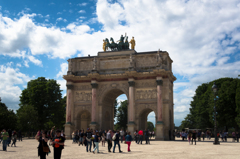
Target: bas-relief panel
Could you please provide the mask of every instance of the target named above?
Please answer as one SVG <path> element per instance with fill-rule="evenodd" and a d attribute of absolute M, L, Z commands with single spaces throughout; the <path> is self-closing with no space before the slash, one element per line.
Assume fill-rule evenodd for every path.
<path fill-rule="evenodd" d="M 100 69 L 107 69 L 122 68 L 128 68 L 130 65 L 130 63 L 128 59 L 117 59 L 111 60 L 113 59 L 109 60 L 111 59 L 107 60 L 101 60 L 100 63 Z"/>
<path fill-rule="evenodd" d="M 156 66 L 157 64 L 157 60 L 155 56 L 149 56 L 151 57 L 147 56 L 142 56 L 140 57 L 136 57 L 136 67 L 147 67 Z"/>
<path fill-rule="evenodd" d="M 157 90 L 155 89 L 137 89 L 135 95 L 135 99 L 137 100 L 152 99 L 156 99 L 157 97 Z"/>
<path fill-rule="evenodd" d="M 84 91 L 75 91 L 75 98 L 74 96 L 75 102 L 90 101 L 92 100 L 92 92 L 88 91 L 82 92 Z"/>

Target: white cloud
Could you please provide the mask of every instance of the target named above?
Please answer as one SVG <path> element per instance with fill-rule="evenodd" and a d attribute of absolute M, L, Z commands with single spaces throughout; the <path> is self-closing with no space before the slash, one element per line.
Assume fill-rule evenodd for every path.
<path fill-rule="evenodd" d="M 57 80 L 57 83 L 60 84 L 60 89 L 62 90 L 66 90 L 66 80 Z M 65 96 L 64 94 L 63 98 Z"/>
<path fill-rule="evenodd" d="M 23 66 L 19 63 L 17 63 L 16 65 L 17 67 L 21 67 Z"/>
<path fill-rule="evenodd" d="M 42 66 L 42 61 L 41 61 L 37 59 L 33 56 L 28 56 L 28 59 L 35 64 L 39 66 Z"/>
<path fill-rule="evenodd" d="M 78 6 L 85 6 L 89 3 L 83 2 L 85 3 L 79 3 Z"/>
<path fill-rule="evenodd" d="M 240 72 L 240 68 L 239 55 L 236 54 L 240 47 L 239 29 L 240 23 L 240 4 L 239 0 L 235 0 L 227 1 L 223 0 L 213 1 L 202 1 L 198 0 L 194 1 L 164 0 L 166 1 L 151 0 L 151 2 L 142 0 L 133 0 L 119 1 L 115 3 L 110 3 L 106 0 L 99 0 L 96 5 L 96 17 L 93 22 L 98 22 L 102 24 L 102 29 L 96 31 L 89 26 L 90 21 L 83 24 L 78 17 L 79 22 L 68 24 L 66 28 L 61 29 L 54 26 L 47 27 L 43 25 L 34 24 L 34 15 L 25 14 L 18 19 L 11 19 L 0 14 L 0 43 L 0 54 L 12 56 L 17 56 L 26 55 L 21 53 L 27 46 L 31 51 L 31 56 L 45 54 L 52 58 L 65 58 L 74 56 L 79 52 L 79 56 L 95 55 L 102 49 L 102 39 L 113 37 L 115 40 L 119 38 L 121 34 L 127 33 L 129 37 L 134 36 L 136 40 L 136 50 L 139 52 L 162 49 L 168 51 L 170 56 L 173 60 L 173 73 L 179 77 L 185 79 L 183 83 L 175 84 L 177 92 L 174 96 L 176 113 L 175 118 L 180 120 L 184 114 L 186 115 L 189 104 L 196 88 L 200 84 L 222 77 L 236 77 Z M 87 4 L 80 3 L 79 6 L 86 6 Z M 61 72 L 58 77 L 62 76 Z"/>
<path fill-rule="evenodd" d="M 64 19 L 60 17 L 59 18 L 58 17 L 56 21 L 60 21 Z"/>
<path fill-rule="evenodd" d="M 22 85 L 27 83 L 27 82 L 32 79 L 27 75 L 24 74 L 19 71 L 19 69 L 15 69 L 10 66 L 8 66 L 0 65 L 0 82 L 1 80 L 0 87 L 0 93 L 2 100 L 10 109 L 14 109 L 15 111 L 18 107 L 19 99 L 19 97 L 22 91 L 20 87 L 17 85 Z"/>
<path fill-rule="evenodd" d="M 82 10 L 78 11 L 78 13 L 86 13 L 86 11 L 85 10 Z"/>
<path fill-rule="evenodd" d="M 61 69 L 57 75 L 56 77 L 58 78 L 63 76 L 64 74 L 65 76 L 68 70 L 68 63 L 62 63 L 61 65 Z"/>

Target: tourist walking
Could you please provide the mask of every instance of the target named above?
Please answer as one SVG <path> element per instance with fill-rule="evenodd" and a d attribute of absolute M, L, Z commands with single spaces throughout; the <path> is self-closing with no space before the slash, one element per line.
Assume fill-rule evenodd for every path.
<path fill-rule="evenodd" d="M 195 142 L 195 146 L 196 144 L 196 138 L 197 134 L 195 130 L 194 130 L 192 134 L 192 145 L 193 143 L 193 139 Z"/>
<path fill-rule="evenodd" d="M 232 142 L 235 142 L 236 139 L 236 135 L 234 131 L 232 133 Z"/>
<path fill-rule="evenodd" d="M 140 140 L 142 145 L 143 135 L 143 131 L 141 129 L 138 133 L 139 137 L 138 141 L 138 145 L 140 142 Z"/>
<path fill-rule="evenodd" d="M 131 133 L 129 131 L 125 139 L 126 143 L 128 146 L 128 152 L 132 151 L 130 149 L 130 147 L 132 139 Z"/>
<path fill-rule="evenodd" d="M 190 146 L 191 139 L 192 137 L 192 133 L 190 131 L 188 135 L 188 140 Z"/>
<path fill-rule="evenodd" d="M 3 131 L 1 131 L 0 134 L 0 145 L 2 141 L 2 135 Z"/>
<path fill-rule="evenodd" d="M 81 143 L 82 145 L 83 147 L 83 141 L 84 137 L 83 139 L 84 134 L 84 130 L 81 130 L 80 134 L 79 135 L 79 147 Z"/>
<path fill-rule="evenodd" d="M 3 151 L 6 151 L 7 153 L 7 147 L 9 135 L 8 132 L 5 131 L 7 130 L 3 129 L 3 132 L 1 136 L 2 137 L 3 145 Z"/>
<path fill-rule="evenodd" d="M 86 150 L 88 153 L 88 148 L 89 146 L 89 150 L 91 153 L 92 140 L 91 142 L 92 134 L 89 129 L 88 127 L 86 134 L 86 142 L 87 140 Z"/>
<path fill-rule="evenodd" d="M 12 134 L 12 130 L 10 129 L 8 129 L 8 135 L 9 133 L 8 142 L 8 148 L 11 143 Z"/>
<path fill-rule="evenodd" d="M 18 140 L 21 141 L 22 141 L 22 133 L 20 129 L 18 132 Z"/>
<path fill-rule="evenodd" d="M 204 142 L 205 136 L 205 135 L 204 131 L 202 131 L 202 136 Z"/>
<path fill-rule="evenodd" d="M 101 139 L 102 143 L 102 148 L 104 146 L 105 147 L 106 138 L 105 133 L 102 133 Z"/>
<path fill-rule="evenodd" d="M 94 134 L 94 139 L 95 149 L 94 147 L 93 152 L 94 154 L 96 149 L 97 149 L 97 153 L 99 153 L 99 143 L 100 139 L 99 132 L 97 132 L 95 136 Z"/>
<path fill-rule="evenodd" d="M 239 141 L 239 134 L 240 133 L 236 132 L 236 137 L 238 143 Z"/>
<path fill-rule="evenodd" d="M 150 144 L 149 137 L 149 130 L 145 129 L 145 136 L 146 144 Z"/>
<path fill-rule="evenodd" d="M 135 142 L 137 143 L 138 141 L 139 135 L 137 129 L 134 133 Z"/>
<path fill-rule="evenodd" d="M 112 141 L 111 130 L 109 130 L 106 137 L 108 144 L 108 152 L 111 152 L 112 145 Z"/>
<path fill-rule="evenodd" d="M 53 140 L 52 142 L 54 149 L 54 159 L 59 159 L 61 158 L 62 150 L 63 148 L 64 150 L 64 146 L 65 138 L 61 136 L 61 130 L 57 130 L 56 132 L 56 136 Z"/>
<path fill-rule="evenodd" d="M 49 155 L 47 154 L 51 151 L 50 150 L 47 144 L 48 140 L 47 135 L 47 131 L 45 131 L 41 134 L 40 135 L 40 131 L 36 134 L 35 139 L 39 142 L 38 151 L 38 156 L 40 156 L 40 159 L 46 159 L 46 155 Z"/>
<path fill-rule="evenodd" d="M 117 144 L 119 148 L 119 153 L 123 152 L 121 150 L 121 148 L 119 142 L 119 135 L 120 137 L 119 132 L 118 130 L 114 135 L 113 138 L 114 142 L 113 153 L 115 153 L 115 148 Z"/>
<path fill-rule="evenodd" d="M 121 140 L 121 144 L 123 141 L 124 131 L 121 129 L 120 134 Z"/>
<path fill-rule="evenodd" d="M 15 148 L 16 146 L 17 134 L 15 130 L 14 129 L 12 136 L 12 141 L 11 148 L 14 144 Z"/>

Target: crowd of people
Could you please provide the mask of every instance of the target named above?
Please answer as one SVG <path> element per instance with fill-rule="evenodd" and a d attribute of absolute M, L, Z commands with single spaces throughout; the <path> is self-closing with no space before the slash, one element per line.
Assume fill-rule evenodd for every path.
<path fill-rule="evenodd" d="M 11 129 L 8 129 L 8 131 L 5 129 L 4 128 L 0 134 L 0 143 L 4 144 L 3 145 L 3 151 L 6 151 L 7 153 L 7 146 L 8 148 L 11 144 L 11 148 L 12 146 L 16 147 L 17 138 L 20 141 L 22 141 L 22 135 L 21 130 L 18 132 L 14 131 L 16 130 L 12 131 Z"/>
<path fill-rule="evenodd" d="M 154 135 L 154 131 L 144 130 L 146 131 L 140 130 L 141 131 L 136 130 L 133 135 L 135 135 L 133 139 L 132 136 L 130 132 L 122 130 L 118 131 L 108 130 L 97 130 L 87 129 L 86 133 L 83 129 L 81 130 L 77 130 L 72 133 L 72 139 L 73 139 L 72 143 L 84 146 L 86 146 L 86 150 L 87 152 L 91 152 L 91 146 L 94 154 L 97 149 L 97 153 L 99 153 L 99 143 L 101 143 L 103 148 L 105 145 L 106 141 L 108 145 L 108 152 L 111 152 L 112 145 L 112 141 L 114 143 L 112 152 L 115 153 L 115 149 L 117 145 L 119 149 L 120 154 L 122 152 L 121 149 L 120 142 L 123 143 L 123 142 L 127 144 L 128 146 L 127 152 L 131 152 L 130 147 L 132 140 L 133 142 L 134 139 L 137 144 L 142 144 L 143 139 L 145 138 L 146 142 L 146 144 L 150 144 L 150 139 L 155 136 Z"/>
<path fill-rule="evenodd" d="M 176 132 L 176 136 L 182 138 L 182 140 L 186 140 L 185 139 L 189 141 L 189 145 L 191 140 L 193 145 L 193 139 L 195 142 L 195 146 L 196 144 L 196 140 L 199 141 L 203 140 L 204 142 L 205 138 L 209 140 L 211 140 L 212 135 L 213 135 L 211 131 L 210 130 L 204 131 L 206 132 L 199 130 L 192 130 L 194 131 L 189 130 L 191 131 L 186 131 Z M 227 142 L 228 134 L 228 132 L 226 131 L 221 131 L 217 133 L 217 137 L 221 139 L 222 142 Z M 235 141 L 239 142 L 240 134 L 237 132 L 233 131 L 231 137 L 232 138 L 232 142 L 236 142 Z"/>

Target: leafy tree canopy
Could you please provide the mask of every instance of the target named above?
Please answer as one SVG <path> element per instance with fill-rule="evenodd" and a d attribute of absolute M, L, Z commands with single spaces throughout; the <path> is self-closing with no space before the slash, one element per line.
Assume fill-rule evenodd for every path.
<path fill-rule="evenodd" d="M 59 128 L 62 128 L 65 120 L 65 109 L 66 105 L 65 104 L 66 99 L 62 99 L 61 95 L 62 96 L 59 83 L 58 85 L 56 81 L 56 80 L 51 79 L 47 80 L 47 79 L 43 77 L 39 77 L 39 78 L 29 81 L 27 85 L 27 88 L 22 91 L 20 98 L 19 110 L 17 111 L 17 115 L 19 118 L 19 123 L 22 127 L 23 129 L 23 125 L 26 121 L 31 122 L 26 129 L 48 129 L 52 127 L 54 125 Z M 24 117 L 24 114 L 29 114 L 27 113 L 31 113 L 34 115 L 29 115 L 29 117 Z"/>
<path fill-rule="evenodd" d="M 17 119 L 16 115 L 13 110 L 8 109 L 6 105 L 5 104 L 5 103 L 0 102 L 0 130 L 4 129 L 3 128 L 7 130 L 8 129 L 12 129 L 13 131 L 16 127 L 16 126 L 17 122 L 16 124 Z"/>
<path fill-rule="evenodd" d="M 128 108 L 128 101 L 126 100 L 122 102 L 121 102 L 119 107 L 118 107 L 116 116 L 117 118 L 117 122 L 115 126 L 115 129 L 120 130 L 118 129 L 122 129 L 126 130 L 127 129 L 128 117 L 128 112 L 127 114 Z"/>
<path fill-rule="evenodd" d="M 190 104 L 190 112 L 185 118 L 182 122 L 180 128 L 196 128 L 200 129 L 213 128 L 214 124 L 214 102 L 216 102 L 217 122 L 218 128 L 224 128 L 233 127 L 237 129 L 240 125 L 240 79 L 235 78 L 221 78 L 208 83 L 205 83 L 201 85 L 196 89 L 195 94 L 191 103 Z M 218 98 L 215 97 L 212 91 L 212 87 L 214 82 L 215 82 L 218 88 L 217 94 Z"/>

